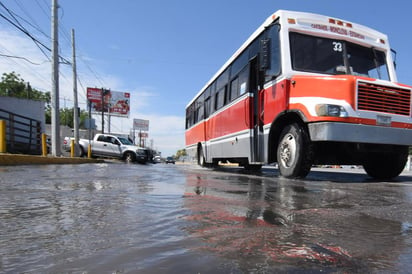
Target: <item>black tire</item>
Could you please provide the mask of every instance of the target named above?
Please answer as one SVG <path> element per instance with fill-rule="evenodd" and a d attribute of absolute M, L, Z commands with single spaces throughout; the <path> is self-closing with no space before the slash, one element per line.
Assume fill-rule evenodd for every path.
<path fill-rule="evenodd" d="M 314 149 L 307 132 L 303 127 L 296 123 L 288 125 L 282 130 L 277 149 L 277 158 L 279 169 L 281 176 L 288 178 L 305 178 L 310 171 L 313 161 L 313 153 Z"/>
<path fill-rule="evenodd" d="M 80 153 L 79 157 L 86 157 L 87 155 L 87 154 L 82 146 L 79 146 L 79 153 Z"/>
<path fill-rule="evenodd" d="M 136 159 L 136 157 L 134 153 L 129 151 L 130 152 L 126 152 L 124 155 L 124 158 L 125 162 L 130 163 L 135 161 Z"/>
<path fill-rule="evenodd" d="M 204 167 L 206 166 L 205 158 L 203 152 L 203 150 L 201 146 L 199 146 L 197 156 L 197 161 L 199 166 Z"/>
<path fill-rule="evenodd" d="M 370 153 L 368 158 L 364 161 L 363 166 L 368 175 L 376 179 L 391 179 L 397 177 L 403 170 L 406 164 L 408 156 L 408 147 L 402 147 L 394 153 Z"/>

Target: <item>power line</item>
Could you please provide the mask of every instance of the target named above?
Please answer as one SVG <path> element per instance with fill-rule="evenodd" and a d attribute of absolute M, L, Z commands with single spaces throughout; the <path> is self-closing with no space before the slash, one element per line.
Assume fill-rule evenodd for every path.
<path fill-rule="evenodd" d="M 15 58 L 8 58 L 5 60 L 11 61 L 17 66 L 18 66 L 22 67 L 23 71 L 25 71 L 29 70 L 31 75 L 32 75 L 38 79 L 43 82 L 47 82 L 43 75 L 39 74 L 38 70 L 33 70 L 33 68 L 27 63 L 18 62 L 13 59 Z M 7 55 L 13 55 L 9 50 L 1 45 L 1 43 L 0 42 L 0 47 L 3 48 L 4 52 L 10 53 Z"/>
<path fill-rule="evenodd" d="M 19 30 L 25 34 L 30 38 L 31 38 L 36 45 L 45 56 L 50 61 L 49 57 L 40 46 L 40 45 L 47 49 L 47 50 L 51 51 L 51 49 L 46 46 L 31 35 L 27 30 L 20 26 L 13 22 L 8 18 L 4 15 L 0 13 L 0 17 L 1 17 L 11 24 Z M 7 11 L 7 9 L 0 1 L 0 5 L 4 7 Z"/>
<path fill-rule="evenodd" d="M 46 62 L 41 63 L 37 63 L 33 62 L 26 58 L 25 57 L 15 56 L 3 54 L 0 53 L 0 56 L 12 58 L 21 59 L 26 61 L 34 65 L 41 65 L 45 63 Z"/>
<path fill-rule="evenodd" d="M 2 3 L 0 1 L 0 4 L 10 15 L 16 22 L 15 24 L 11 19 L 7 18 L 4 14 L 0 13 L 0 17 L 1 17 L 11 24 L 30 38 L 32 39 L 32 40 L 41 51 L 46 57 L 49 61 L 51 61 L 49 57 L 44 51 L 41 47 L 42 47 L 50 52 L 51 52 L 51 49 L 45 45 L 31 34 L 19 21 L 13 14 L 13 12 L 9 9 Z M 61 56 L 58 57 L 63 61 L 60 63 L 67 64 L 71 64 L 68 60 Z"/>
<path fill-rule="evenodd" d="M 16 0 L 17 4 L 29 20 L 27 20 L 13 11 L 8 8 L 0 1 L 0 6 L 8 13 L 9 17 L 4 14 L 0 13 L 0 17 L 2 18 L 31 39 L 46 57 L 50 61 L 48 54 L 44 51 L 52 52 L 50 48 L 40 41 L 31 33 L 28 30 L 22 23 L 23 22 L 46 37 L 46 38 L 50 40 L 50 36 L 45 33 L 39 26 L 33 18 L 22 5 L 18 0 Z M 91 64 L 83 58 L 81 54 L 77 56 L 80 60 L 91 73 L 94 78 L 99 82 L 101 86 L 105 86 L 104 81 L 94 68 L 92 68 Z M 51 15 L 46 11 L 51 9 L 50 5 L 44 0 L 35 0 L 35 2 L 40 9 L 46 17 L 50 19 Z M 10 53 L 11 54 L 0 54 L 1 56 L 13 59 L 21 59 L 35 65 L 40 65 L 37 63 L 33 62 L 27 58 Z M 71 40 L 68 36 L 67 32 L 63 26 L 59 23 L 59 30 L 64 38 L 71 44 Z M 87 102 L 86 95 L 86 90 L 79 76 L 78 80 L 83 92 L 80 93 L 81 99 Z M 70 64 L 72 63 L 59 55 L 59 57 L 63 64 Z M 68 81 L 67 77 L 60 70 L 59 73 L 66 81 Z M 60 8 L 63 12 L 63 17 L 64 12 L 60 6 Z"/>
<path fill-rule="evenodd" d="M 20 2 L 21 1 L 16 0 L 16 3 L 23 12 L 33 23 L 30 23 L 29 20 L 25 19 L 19 15 L 14 12 L 13 13 L 14 15 L 18 17 L 25 22 L 31 26 L 31 27 L 39 32 L 45 36 L 46 38 L 50 40 L 52 38 L 47 34 L 45 33 L 37 23 L 35 19 L 30 15 Z"/>
<path fill-rule="evenodd" d="M 8 22 L 18 29 L 31 38 L 42 51 L 45 56 L 50 60 L 47 54 L 40 48 L 39 44 L 47 50 L 51 52 L 51 49 L 45 45 L 28 32 L 26 28 L 18 21 L 16 17 L 12 16 L 14 20 L 18 23 L 16 24 L 8 18 L 2 14 L 0 14 L 1 18 L 2 17 Z M 84 63 L 86 67 L 93 75 L 99 83 L 103 86 L 105 86 L 104 82 L 97 72 L 92 68 L 88 62 L 79 55 L 78 58 Z M 71 42 L 66 30 L 60 26 L 59 27 L 60 31 L 65 39 L 70 43 Z M 46 14 L 50 19 L 50 17 L 41 4 L 38 0 L 35 0 L 37 4 L 44 14 Z M 1 6 L 11 15 L 15 14 L 2 3 L 0 2 Z M 71 62 L 60 56 L 59 57 L 63 62 L 60 63 L 64 64 L 71 64 Z M 39 31 L 49 39 L 51 38 L 38 28 L 35 29 Z M 43 0 L 44 5 L 48 8 L 48 4 Z M 65 77 L 62 73 L 61 76 Z"/>
<path fill-rule="evenodd" d="M 35 0 L 37 4 L 39 7 L 49 20 L 50 22 L 51 18 L 51 15 L 46 11 L 49 10 L 50 12 L 51 8 L 46 2 L 44 2 L 45 6 L 46 4 L 47 10 L 44 9 L 38 1 L 39 0 Z"/>

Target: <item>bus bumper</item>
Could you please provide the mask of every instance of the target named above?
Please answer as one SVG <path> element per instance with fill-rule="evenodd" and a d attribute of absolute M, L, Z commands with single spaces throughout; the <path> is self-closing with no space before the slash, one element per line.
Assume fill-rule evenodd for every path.
<path fill-rule="evenodd" d="M 357 124 L 330 122 L 320 122 L 318 123 L 312 123 L 308 124 L 310 137 L 312 141 L 325 141 L 342 142 L 365 143 L 381 144 L 402 145 L 412 145 L 412 130 L 408 129 L 387 127 Z"/>

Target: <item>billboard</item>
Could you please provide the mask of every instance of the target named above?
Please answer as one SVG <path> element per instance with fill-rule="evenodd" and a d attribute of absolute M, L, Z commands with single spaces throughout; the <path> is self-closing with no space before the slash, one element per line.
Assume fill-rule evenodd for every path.
<path fill-rule="evenodd" d="M 87 88 L 87 98 L 91 105 L 91 112 L 97 114 L 103 111 L 109 113 L 114 116 L 119 116 L 128 117 L 130 110 L 130 93 L 113 91 L 97 88 Z M 101 99 L 103 94 L 103 100 Z"/>
<path fill-rule="evenodd" d="M 138 136 L 140 137 L 138 138 L 148 138 L 148 133 L 146 132 L 139 132 Z"/>
<path fill-rule="evenodd" d="M 133 122 L 133 128 L 134 130 L 149 131 L 149 120 L 138 119 L 134 119 Z"/>

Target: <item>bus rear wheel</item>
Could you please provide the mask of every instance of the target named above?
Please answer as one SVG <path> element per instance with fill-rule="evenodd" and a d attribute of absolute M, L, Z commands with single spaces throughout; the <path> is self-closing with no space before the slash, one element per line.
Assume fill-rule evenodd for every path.
<path fill-rule="evenodd" d="M 198 165 L 204 167 L 206 166 L 205 159 L 203 152 L 203 150 L 201 146 L 198 147 L 197 159 Z"/>
<path fill-rule="evenodd" d="M 408 156 L 408 147 L 400 147 L 396 152 L 390 153 L 370 153 L 365 161 L 364 160 L 363 166 L 368 175 L 376 179 L 391 179 L 398 176 L 403 170 L 406 164 Z"/>
<path fill-rule="evenodd" d="M 287 178 L 305 178 L 310 171 L 313 161 L 313 146 L 307 132 L 303 127 L 296 123 L 288 125 L 282 130 L 277 149 L 277 158 L 280 175 Z"/>

